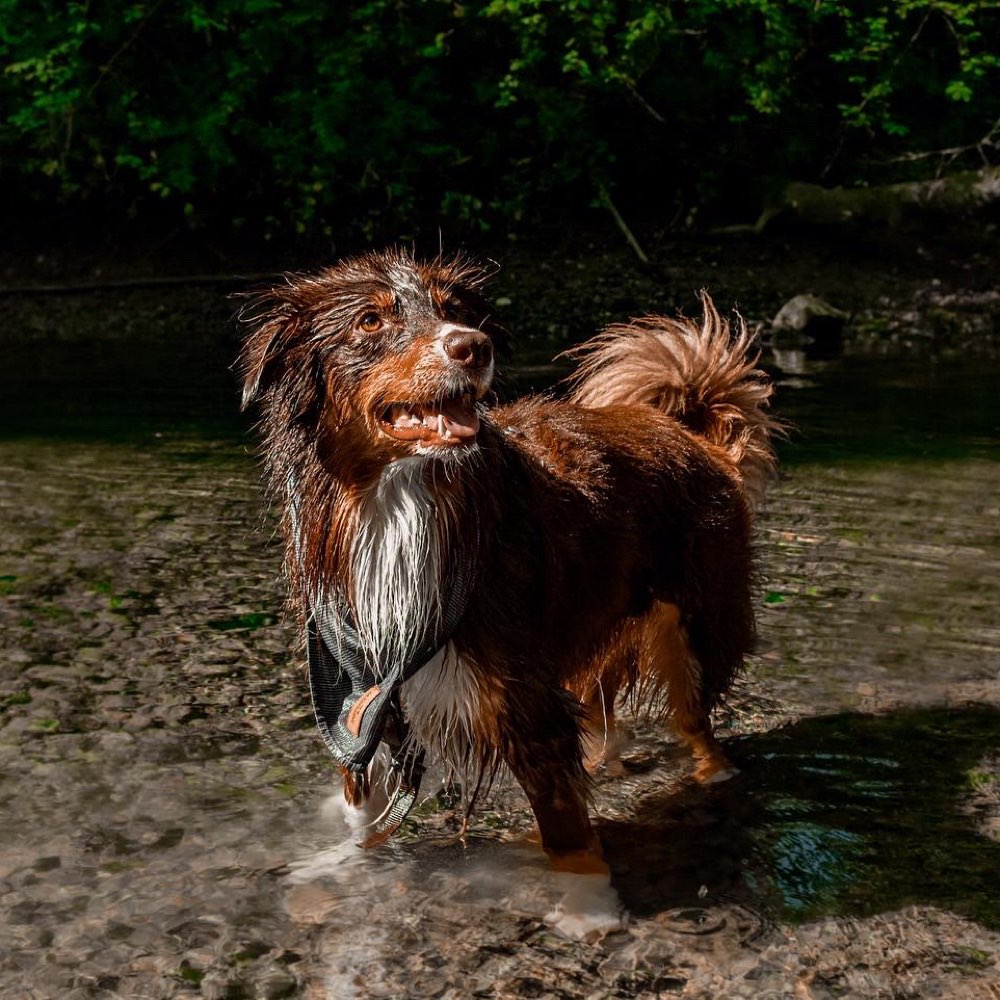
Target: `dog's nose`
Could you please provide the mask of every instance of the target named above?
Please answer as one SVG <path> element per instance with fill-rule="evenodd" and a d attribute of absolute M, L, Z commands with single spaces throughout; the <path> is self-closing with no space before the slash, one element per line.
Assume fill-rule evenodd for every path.
<path fill-rule="evenodd" d="M 492 360 L 493 354 L 492 342 L 488 336 L 480 331 L 467 330 L 451 331 L 444 339 L 443 344 L 444 351 L 448 358 L 464 367 L 472 369 L 486 368 Z"/>

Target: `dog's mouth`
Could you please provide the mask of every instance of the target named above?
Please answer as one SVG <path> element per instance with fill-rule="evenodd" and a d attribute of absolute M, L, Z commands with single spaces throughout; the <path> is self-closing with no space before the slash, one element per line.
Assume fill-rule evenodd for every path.
<path fill-rule="evenodd" d="M 409 402 L 397 402 L 386 405 L 379 415 L 379 426 L 383 433 L 398 440 L 409 442 L 418 442 L 425 445 L 454 447 L 472 444 L 476 438 L 481 424 L 472 393 L 468 393 L 427 403 Z"/>

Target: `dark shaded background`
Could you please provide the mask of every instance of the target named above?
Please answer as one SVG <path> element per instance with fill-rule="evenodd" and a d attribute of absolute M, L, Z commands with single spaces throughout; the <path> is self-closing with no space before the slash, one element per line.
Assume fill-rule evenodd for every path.
<path fill-rule="evenodd" d="M 280 245 L 334 252 L 388 239 L 459 240 L 481 245 L 513 231 L 533 235 L 591 222 L 611 226 L 616 216 L 644 240 L 651 228 L 672 230 L 754 221 L 766 207 L 780 205 L 788 182 L 859 185 L 926 179 L 995 162 L 1000 115 L 998 4 L 907 0 L 691 0 L 679 4 L 637 0 L 374 0 L 339 4 L 321 0 L 0 0 L 0 195 L 8 247 L 26 251 L 59 239 L 77 247 L 144 245 L 151 253 L 186 240 L 226 257 Z"/>

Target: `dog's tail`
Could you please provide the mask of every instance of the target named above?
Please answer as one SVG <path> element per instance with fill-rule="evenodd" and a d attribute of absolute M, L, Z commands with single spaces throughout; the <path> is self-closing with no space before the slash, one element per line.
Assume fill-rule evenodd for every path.
<path fill-rule="evenodd" d="M 753 337 L 742 318 L 737 316 L 734 330 L 718 313 L 708 295 L 702 291 L 703 316 L 700 323 L 691 319 L 650 316 L 611 326 L 596 337 L 567 353 L 581 362 L 571 379 L 571 400 L 587 408 L 647 403 L 678 419 L 685 427 L 725 450 L 741 472 L 749 499 L 757 503 L 776 463 L 771 438 L 782 424 L 767 412 L 773 387 L 768 375 L 756 367 L 760 353 L 750 353 Z"/>

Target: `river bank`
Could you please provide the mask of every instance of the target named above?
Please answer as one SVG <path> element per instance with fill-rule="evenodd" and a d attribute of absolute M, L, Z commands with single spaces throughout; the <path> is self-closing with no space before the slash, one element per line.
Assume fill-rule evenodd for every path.
<path fill-rule="evenodd" d="M 847 228 L 797 229 L 757 235 L 644 230 L 642 242 L 651 262 L 641 263 L 613 226 L 591 226 L 449 243 L 442 235 L 443 252 L 468 251 L 495 272 L 490 294 L 522 348 L 530 352 L 549 346 L 561 347 L 590 335 L 606 323 L 641 313 L 696 309 L 698 290 L 708 289 L 722 309 L 738 308 L 751 323 L 765 328 L 784 302 L 800 293 L 814 293 L 848 314 L 850 340 L 890 344 L 951 346 L 962 338 L 969 350 L 998 337 L 1000 236 L 993 225 L 933 231 L 860 230 Z M 30 319 L 34 295 L 9 293 L 44 286 L 93 289 L 82 294 L 100 297 L 115 322 L 96 328 L 80 322 L 60 322 L 73 307 L 74 296 L 43 296 L 47 311 L 64 336 L 115 338 L 160 327 L 155 316 L 171 289 L 121 288 L 122 283 L 178 281 L 173 291 L 186 318 L 190 310 L 204 319 L 193 327 L 200 333 L 222 328 L 236 309 L 224 296 L 242 286 L 240 275 L 252 275 L 256 287 L 286 271 L 308 270 L 330 263 L 342 252 L 336 245 L 219 247 L 195 234 L 176 234 L 171 238 L 73 246 L 31 244 L 0 251 L 0 308 L 16 321 L 8 324 L 8 336 L 37 335 L 45 323 Z M 418 255 L 431 256 L 440 251 L 437 239 L 432 246 L 406 241 Z M 218 287 L 184 283 L 185 275 L 199 282 L 219 281 Z"/>

